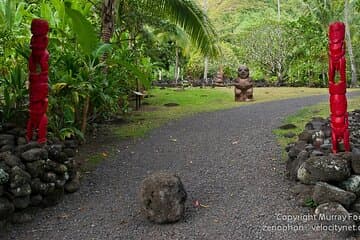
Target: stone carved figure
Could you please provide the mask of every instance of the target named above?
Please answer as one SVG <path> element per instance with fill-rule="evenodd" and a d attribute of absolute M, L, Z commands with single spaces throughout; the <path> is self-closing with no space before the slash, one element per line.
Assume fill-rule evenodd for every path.
<path fill-rule="evenodd" d="M 224 74 L 221 66 L 220 68 L 216 75 L 215 82 L 214 80 L 215 84 L 213 85 L 218 86 L 224 86 Z"/>
<path fill-rule="evenodd" d="M 250 77 L 249 76 L 249 68 L 243 65 L 238 68 L 238 77 L 235 81 L 234 85 L 235 87 L 235 101 L 249 101 L 253 100 L 253 83 Z"/>
<path fill-rule="evenodd" d="M 46 139 L 48 119 L 46 115 L 48 104 L 48 66 L 49 54 L 47 50 L 48 42 L 48 38 L 47 34 L 49 30 L 49 26 L 47 21 L 40 19 L 33 19 L 31 26 L 32 39 L 31 37 L 30 47 L 32 51 L 29 60 L 29 94 L 30 105 L 29 108 L 30 116 L 27 125 L 27 141 L 31 141 L 33 137 L 33 131 L 38 129 L 37 136 L 37 141 L 40 143 L 45 143 Z"/>
<path fill-rule="evenodd" d="M 331 114 L 330 117 L 330 122 L 332 133 L 332 149 L 333 153 L 338 152 L 338 143 L 342 140 L 344 145 L 345 151 L 350 151 L 348 123 L 347 103 L 346 92 L 346 70 L 345 47 L 345 24 L 341 22 L 334 22 L 329 27 L 329 67 L 328 71 L 329 79 L 330 107 Z M 338 71 L 340 77 L 339 81 L 335 83 L 335 76 Z"/>

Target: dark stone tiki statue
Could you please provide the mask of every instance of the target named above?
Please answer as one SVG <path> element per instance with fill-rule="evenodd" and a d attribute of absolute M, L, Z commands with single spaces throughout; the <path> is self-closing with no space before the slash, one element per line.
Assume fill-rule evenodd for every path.
<path fill-rule="evenodd" d="M 234 84 L 235 88 L 235 101 L 249 101 L 253 100 L 253 83 L 250 77 L 249 76 L 249 68 L 246 66 L 241 65 L 238 69 L 238 78 L 236 79 Z"/>

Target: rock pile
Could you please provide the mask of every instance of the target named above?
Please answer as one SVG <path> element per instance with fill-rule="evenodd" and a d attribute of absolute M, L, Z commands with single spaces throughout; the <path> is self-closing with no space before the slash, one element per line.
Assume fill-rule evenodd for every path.
<path fill-rule="evenodd" d="M 321 224 L 334 225 L 350 225 L 355 224 L 353 216 L 359 216 L 360 208 L 360 109 L 349 113 L 350 140 L 352 149 L 351 153 L 342 152 L 335 154 L 331 153 L 331 129 L 328 119 L 318 118 L 314 118 L 305 125 L 305 130 L 298 137 L 298 141 L 287 146 L 288 158 L 286 165 L 287 169 L 287 173 L 290 179 L 301 182 L 292 189 L 297 196 L 301 204 L 305 206 L 312 205 L 316 205 L 315 215 L 330 216 L 336 215 L 347 216 L 346 221 L 339 223 L 333 221 L 329 221 L 330 218 L 323 218 L 327 220 Z M 343 228 L 344 230 L 337 233 L 340 237 L 348 237 L 353 235 L 354 231 L 349 228 Z M 340 144 L 340 151 L 344 146 Z"/>
<path fill-rule="evenodd" d="M 72 193 L 79 189 L 79 173 L 76 169 L 73 158 L 75 154 L 78 144 L 73 140 L 66 140 L 65 142 L 55 141 L 49 141 L 47 145 L 40 145 L 36 142 L 27 143 L 25 139 L 25 130 L 18 128 L 10 124 L 2 126 L 0 130 L 0 221 L 9 220 L 13 222 L 17 222 L 25 218 L 19 218 L 20 213 L 29 207 L 38 206 L 51 206 L 57 204 L 62 198 L 65 192 Z"/>

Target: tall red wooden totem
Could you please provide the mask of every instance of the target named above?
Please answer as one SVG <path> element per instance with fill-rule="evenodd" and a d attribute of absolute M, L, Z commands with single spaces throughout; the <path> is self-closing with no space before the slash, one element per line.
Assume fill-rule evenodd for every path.
<path fill-rule="evenodd" d="M 343 140 L 345 151 L 350 151 L 347 108 L 346 87 L 346 70 L 345 47 L 345 43 L 344 39 L 345 35 L 345 25 L 341 22 L 334 22 L 329 27 L 329 67 L 328 71 L 329 79 L 330 107 L 331 114 L 330 116 L 332 135 L 332 149 L 333 153 L 338 152 L 338 143 Z M 340 78 L 339 81 L 335 82 L 336 73 L 339 73 Z"/>
<path fill-rule="evenodd" d="M 46 115 L 48 104 L 48 64 L 49 54 L 47 50 L 48 42 L 48 38 L 47 34 L 49 30 L 49 26 L 47 21 L 40 19 L 33 19 L 31 25 L 32 39 L 31 37 L 30 47 L 32 51 L 29 60 L 29 80 L 30 84 L 29 89 L 29 97 L 30 103 L 29 110 L 30 116 L 27 125 L 27 141 L 32 141 L 34 130 L 37 130 L 37 141 L 40 143 L 46 143 L 47 128 L 48 120 Z"/>

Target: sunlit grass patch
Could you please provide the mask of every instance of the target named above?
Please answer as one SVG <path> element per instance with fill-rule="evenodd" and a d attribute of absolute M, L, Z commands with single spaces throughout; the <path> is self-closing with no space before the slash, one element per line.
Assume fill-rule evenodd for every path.
<path fill-rule="evenodd" d="M 250 102 L 235 102 L 233 88 L 188 88 L 184 90 L 180 89 L 175 89 L 169 88 L 165 89 L 153 88 L 148 93 L 149 98 L 143 99 L 148 105 L 142 106 L 142 110 L 136 112 L 129 116 L 129 123 L 116 128 L 115 132 L 122 138 L 135 137 L 142 137 L 152 129 L 160 126 L 166 122 L 196 113 L 213 111 L 232 108 L 250 104 L 300 97 L 323 94 L 327 94 L 329 89 L 323 88 L 291 88 L 287 87 L 277 88 L 272 87 L 270 88 L 254 88 L 254 101 Z M 168 103 L 175 103 L 179 106 L 169 107 L 163 106 Z"/>

